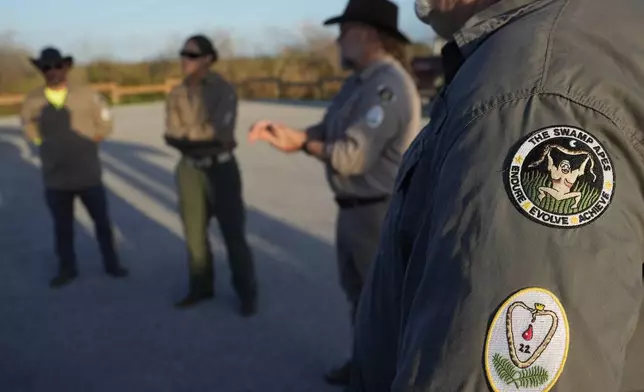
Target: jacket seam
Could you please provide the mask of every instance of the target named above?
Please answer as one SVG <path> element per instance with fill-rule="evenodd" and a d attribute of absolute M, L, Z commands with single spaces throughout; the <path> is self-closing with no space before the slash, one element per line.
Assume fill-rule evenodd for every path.
<path fill-rule="evenodd" d="M 546 79 L 546 74 L 549 68 L 554 38 L 554 33 L 561 18 L 565 9 L 569 3 L 569 0 L 565 0 L 564 4 L 561 7 L 557 14 L 553 20 L 552 24 L 548 33 L 548 37 L 547 41 L 545 54 L 540 79 L 538 83 L 538 87 L 540 91 L 543 91 L 544 80 Z"/>
<path fill-rule="evenodd" d="M 590 110 L 606 119 L 617 128 L 621 130 L 620 124 L 623 123 L 593 106 L 578 99 L 572 97 L 566 94 L 548 91 L 539 91 L 518 95 L 514 95 L 510 98 L 496 102 L 480 113 L 471 118 L 459 131 L 453 141 L 448 148 L 447 151 L 451 150 L 456 142 L 461 136 L 471 125 L 473 123 L 493 110 L 512 102 L 514 102 L 530 98 L 536 96 L 553 96 L 562 98 L 574 104 Z M 472 114 L 474 110 L 470 110 L 467 114 Z"/>

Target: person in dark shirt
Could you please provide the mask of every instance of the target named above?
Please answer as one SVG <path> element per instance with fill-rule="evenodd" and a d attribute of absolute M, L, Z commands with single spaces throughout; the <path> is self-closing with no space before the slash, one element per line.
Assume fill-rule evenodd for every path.
<path fill-rule="evenodd" d="M 63 57 L 59 50 L 50 47 L 42 50 L 39 58 L 30 60 L 44 76 L 46 86 L 35 89 L 26 96 L 20 114 L 24 133 L 28 140 L 39 148 L 47 204 L 54 219 L 56 251 L 59 261 L 59 273 L 51 282 L 52 287 L 66 286 L 78 276 L 76 256 L 74 250 L 74 199 L 79 196 L 93 221 L 106 272 L 113 277 L 120 278 L 127 276 L 128 272 L 119 262 L 114 242 L 106 195 L 102 182 L 102 172 L 97 144 L 113 132 L 113 123 L 109 107 L 101 95 L 87 86 L 79 86 L 67 82 L 67 75 L 73 64 L 72 56 Z"/>

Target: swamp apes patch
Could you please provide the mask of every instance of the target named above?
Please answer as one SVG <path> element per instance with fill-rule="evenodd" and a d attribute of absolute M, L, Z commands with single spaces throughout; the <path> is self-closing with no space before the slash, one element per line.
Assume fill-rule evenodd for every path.
<path fill-rule="evenodd" d="M 534 392 L 549 391 L 556 383 L 563 371 L 569 348 L 570 334 L 566 313 L 558 298 L 551 292 L 545 289 L 536 287 L 522 289 L 508 298 L 498 309 L 488 330 L 485 351 L 485 374 L 492 389 L 496 392 L 516 391 L 523 392 Z"/>
<path fill-rule="evenodd" d="M 529 135 L 525 140 L 511 155 L 511 161 L 508 170 L 504 171 L 506 187 L 509 197 L 520 212 L 532 220 L 551 227 L 570 228 L 582 226 L 596 220 L 605 212 L 613 198 L 615 183 L 615 175 L 612 161 L 603 145 L 594 136 L 583 130 L 568 126 L 556 126 L 539 130 Z"/>

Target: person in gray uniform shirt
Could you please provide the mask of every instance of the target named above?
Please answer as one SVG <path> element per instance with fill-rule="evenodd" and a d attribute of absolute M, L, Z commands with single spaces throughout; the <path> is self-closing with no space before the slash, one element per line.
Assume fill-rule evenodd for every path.
<path fill-rule="evenodd" d="M 644 45 L 644 3 L 636 0 L 473 0 L 430 0 L 417 4 L 417 14 L 449 42 L 443 47 L 447 84 L 432 105 L 430 122 L 409 148 L 398 174 L 379 249 L 362 296 L 355 323 L 351 392 L 480 392 L 487 391 L 628 392 L 644 391 L 644 320 L 641 313 L 644 216 Z"/>
<path fill-rule="evenodd" d="M 249 139 L 267 141 L 284 152 L 303 151 L 325 163 L 327 177 L 340 210 L 336 230 L 336 247 L 341 284 L 352 306 L 351 315 L 353 319 L 364 281 L 376 252 L 382 223 L 393 188 L 394 179 L 404 152 L 418 132 L 421 115 L 421 102 L 414 82 L 402 64 L 405 45 L 410 42 L 397 26 L 398 6 L 387 0 L 351 0 L 342 15 L 325 21 L 325 25 L 340 24 L 339 43 L 343 65 L 355 71 L 345 82 L 320 123 L 310 127 L 303 132 L 265 120 L 255 123 L 251 128 Z M 351 361 L 325 375 L 328 383 L 346 385 L 349 380 Z"/>

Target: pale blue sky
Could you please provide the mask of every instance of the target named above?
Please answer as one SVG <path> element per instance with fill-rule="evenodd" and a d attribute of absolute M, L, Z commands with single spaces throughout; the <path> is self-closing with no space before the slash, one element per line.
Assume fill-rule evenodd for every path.
<path fill-rule="evenodd" d="M 157 55 L 164 51 L 175 51 L 183 38 L 195 32 L 209 33 L 218 29 L 229 30 L 238 41 L 242 51 L 252 53 L 260 50 L 267 51 L 284 41 L 288 31 L 297 34 L 299 24 L 306 22 L 319 24 L 328 17 L 341 13 L 346 4 L 345 0 L 245 0 L 187 0 L 183 2 L 176 0 L 107 0 L 99 1 L 77 0 L 0 0 L 0 30 L 13 32 L 16 41 L 35 51 L 46 45 L 54 45 L 82 60 L 98 56 L 109 55 L 117 59 L 135 60 Z M 399 24 L 412 39 L 429 41 L 432 36 L 431 30 L 415 18 L 412 0 L 397 0 L 400 10 Z M 335 27 L 329 27 L 331 32 L 336 32 Z"/>

